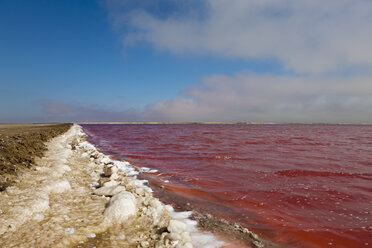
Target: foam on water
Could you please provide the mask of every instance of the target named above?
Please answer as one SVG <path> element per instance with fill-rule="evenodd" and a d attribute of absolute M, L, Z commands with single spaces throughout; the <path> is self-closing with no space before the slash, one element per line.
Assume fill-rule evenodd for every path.
<path fill-rule="evenodd" d="M 181 220 L 186 223 L 187 227 L 186 229 L 190 234 L 190 238 L 191 236 L 192 243 L 195 247 L 212 248 L 216 248 L 221 247 L 228 244 L 226 242 L 218 240 L 215 236 L 210 233 L 202 231 L 197 228 L 197 221 L 193 220 L 190 219 L 191 215 L 192 215 L 192 211 L 190 211 L 176 212 L 172 206 L 170 205 L 165 205 L 165 207 L 171 215 L 173 219 L 180 220 Z"/>

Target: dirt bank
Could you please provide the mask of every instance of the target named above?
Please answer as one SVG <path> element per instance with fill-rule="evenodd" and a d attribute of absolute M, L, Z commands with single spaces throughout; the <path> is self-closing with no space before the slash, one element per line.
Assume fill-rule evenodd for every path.
<path fill-rule="evenodd" d="M 3 191 L 7 187 L 17 182 L 17 175 L 23 171 L 28 169 L 35 165 L 35 157 L 42 157 L 46 149 L 45 142 L 65 132 L 70 128 L 72 124 L 0 124 L 0 191 Z"/>

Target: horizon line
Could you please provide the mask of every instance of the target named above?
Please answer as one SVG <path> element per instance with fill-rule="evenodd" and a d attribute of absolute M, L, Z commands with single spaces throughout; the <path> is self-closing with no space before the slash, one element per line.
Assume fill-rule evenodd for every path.
<path fill-rule="evenodd" d="M 31 124 L 35 124 L 33 125 L 42 124 L 62 124 L 67 123 L 87 125 L 94 124 L 138 124 L 136 125 L 147 124 L 155 125 L 158 124 L 243 124 L 252 125 L 263 124 L 270 125 L 291 124 L 295 124 L 312 125 L 316 124 L 321 125 L 372 125 L 372 123 L 367 123 L 359 122 L 361 123 L 353 122 L 248 122 L 240 121 L 242 122 L 222 121 L 211 122 L 205 121 L 195 121 L 173 122 L 154 122 L 156 121 L 150 122 L 114 122 L 99 121 L 95 122 L 0 122 L 0 125 L 8 125 Z"/>
<path fill-rule="evenodd" d="M 284 124 L 306 124 L 310 125 L 314 124 L 323 125 L 372 125 L 372 123 L 354 123 L 350 122 L 341 123 L 343 122 L 338 123 L 334 122 L 237 122 L 225 121 L 227 122 L 219 121 L 215 122 L 193 121 L 186 122 L 188 121 L 184 122 L 74 122 L 72 123 L 79 124 L 87 124 L 85 125 L 94 124 L 149 124 L 153 125 L 160 124 L 254 124 L 252 125 L 259 124 L 277 125 Z"/>

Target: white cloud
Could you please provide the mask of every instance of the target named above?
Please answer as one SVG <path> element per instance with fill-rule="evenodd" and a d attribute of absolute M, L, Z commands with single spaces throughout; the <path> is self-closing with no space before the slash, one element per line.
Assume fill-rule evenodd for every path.
<path fill-rule="evenodd" d="M 152 105 L 148 106 L 145 117 L 151 116 L 153 118 L 157 116 L 162 120 L 181 121 L 233 121 L 274 122 L 372 122 L 371 110 L 372 106 L 372 86 L 370 77 L 334 78 L 314 78 L 289 76 L 263 75 L 252 73 L 239 73 L 234 76 L 216 75 L 204 77 L 199 86 L 184 91 L 182 97 L 158 102 Z"/>
<path fill-rule="evenodd" d="M 202 16 L 197 14 L 189 8 L 185 11 L 170 12 L 166 17 L 158 15 L 142 5 L 134 4 L 124 9 L 120 8 L 117 0 L 108 0 L 111 17 L 117 28 L 125 24 L 126 32 L 122 34 L 125 42 L 144 41 L 149 42 L 158 48 L 181 54 L 187 53 L 204 54 L 226 57 L 251 59 L 260 58 L 274 58 L 279 60 L 285 68 L 296 72 L 312 74 L 319 74 L 357 67 L 372 68 L 372 47 L 369 43 L 372 39 L 372 1 L 368 0 L 252 0 L 204 0 L 198 1 L 206 7 Z M 181 5 L 188 1 L 167 1 Z"/>

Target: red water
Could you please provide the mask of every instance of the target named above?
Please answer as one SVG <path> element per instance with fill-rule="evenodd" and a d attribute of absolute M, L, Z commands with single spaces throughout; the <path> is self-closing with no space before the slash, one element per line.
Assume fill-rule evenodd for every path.
<path fill-rule="evenodd" d="M 160 184 L 189 198 L 206 202 L 204 207 L 220 205 L 223 213 L 211 208 L 210 212 L 233 222 L 250 228 L 265 237 L 289 247 L 372 247 L 372 126 L 362 125 L 243 125 L 211 125 L 191 124 L 189 125 L 82 125 L 89 136 L 88 140 L 94 144 L 102 151 L 118 159 L 124 159 L 138 166 L 146 166 L 160 171 L 151 177 Z M 162 182 L 169 179 L 169 183 Z"/>

